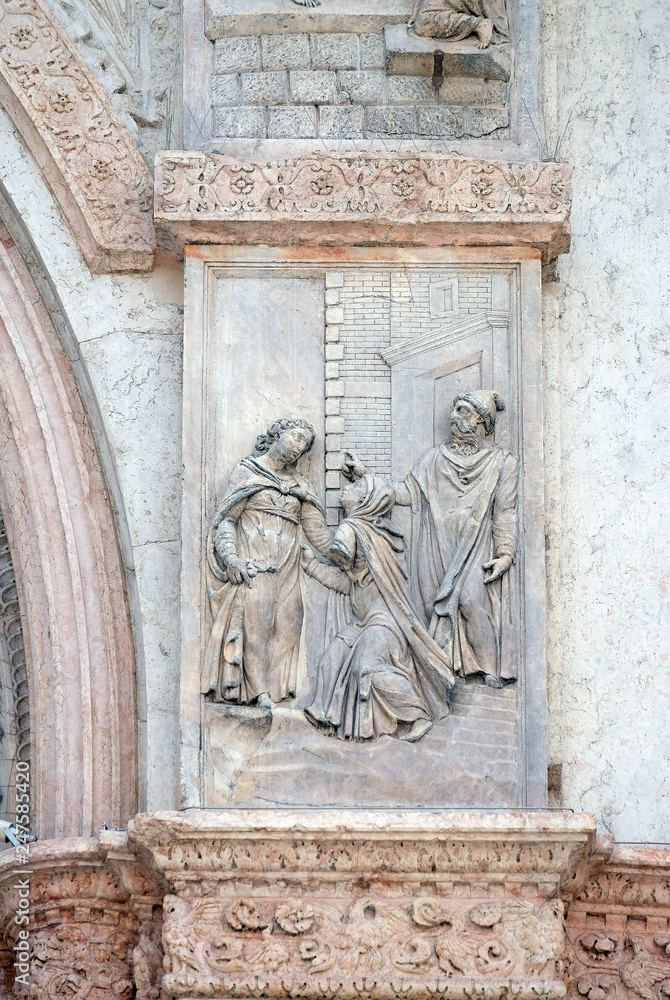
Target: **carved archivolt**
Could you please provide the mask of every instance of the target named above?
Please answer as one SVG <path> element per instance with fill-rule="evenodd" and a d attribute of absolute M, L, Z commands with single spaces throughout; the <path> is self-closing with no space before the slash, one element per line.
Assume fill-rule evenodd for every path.
<path fill-rule="evenodd" d="M 32 787 L 39 838 L 88 835 L 103 825 L 122 825 L 136 810 L 136 719 L 133 645 L 124 590 L 124 578 L 114 522 L 92 436 L 68 361 L 26 266 L 5 230 L 1 230 L 0 257 L 0 504 L 7 529 L 22 610 L 32 725 L 39 738 L 32 751 Z"/>
<path fill-rule="evenodd" d="M 30 762 L 30 742 L 31 738 L 29 694 L 24 641 L 15 574 L 5 526 L 0 513 L 0 620 L 8 649 L 14 712 L 14 722 L 16 729 L 16 741 L 15 760 L 25 762 Z"/>
<path fill-rule="evenodd" d="M 133 141 L 101 87 L 46 3 L 41 0 L 7 0 L 0 11 L 0 102 L 5 107 L 40 166 L 93 272 L 150 270 L 153 263 L 153 234 L 150 174 Z"/>
<path fill-rule="evenodd" d="M 444 242 L 447 231 L 459 242 L 498 244 L 526 243 L 542 248 L 547 255 L 565 252 L 569 246 L 570 168 L 564 164 L 485 161 L 465 157 L 397 154 L 307 155 L 275 161 L 239 159 L 231 156 L 193 152 L 163 153 L 157 157 L 155 218 L 159 229 L 187 242 L 215 241 L 225 233 L 229 242 L 260 242 L 263 230 L 252 227 L 281 222 L 295 243 L 303 229 L 308 242 L 328 242 L 331 232 L 327 228 L 320 237 L 308 224 L 346 224 L 345 242 L 352 243 L 377 224 L 394 224 L 379 235 L 380 242 L 407 242 L 407 227 L 422 225 L 424 246 L 431 243 L 429 227 L 438 227 L 435 240 Z M 253 235 L 234 238 L 239 229 L 229 226 L 243 222 Z M 271 234 L 279 244 L 287 241 L 276 229 Z M 458 227 L 465 228 L 461 239 Z"/>

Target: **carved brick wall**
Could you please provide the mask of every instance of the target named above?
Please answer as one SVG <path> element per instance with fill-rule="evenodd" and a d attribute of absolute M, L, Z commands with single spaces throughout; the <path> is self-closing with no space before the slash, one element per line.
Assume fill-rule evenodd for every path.
<path fill-rule="evenodd" d="M 460 62 L 487 62 L 485 67 L 468 66 L 464 76 L 447 73 L 436 86 L 432 79 L 432 50 L 441 44 L 432 39 L 418 42 L 425 54 L 391 52 L 383 32 L 358 33 L 343 31 L 332 33 L 303 33 L 217 38 L 215 44 L 215 73 L 212 78 L 212 130 L 214 138 L 355 140 L 382 137 L 460 139 L 466 136 L 500 138 L 508 127 L 509 71 L 508 56 L 493 48 L 482 60 L 480 51 L 466 46 Z M 403 61 L 416 63 L 398 68 L 397 56 L 406 55 Z"/>

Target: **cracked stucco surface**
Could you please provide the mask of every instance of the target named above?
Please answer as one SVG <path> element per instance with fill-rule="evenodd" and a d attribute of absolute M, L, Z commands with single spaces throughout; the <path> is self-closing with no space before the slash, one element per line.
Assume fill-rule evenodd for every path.
<path fill-rule="evenodd" d="M 558 259 L 557 282 L 545 284 L 545 333 L 550 698 L 550 760 L 563 764 L 563 804 L 574 809 L 597 812 L 600 824 L 620 841 L 670 841 L 670 516 L 668 512 L 670 377 L 670 256 L 668 246 L 670 204 L 667 165 L 670 130 L 670 52 L 665 1 L 552 0 L 544 3 L 544 110 L 550 149 L 565 130 L 560 157 L 574 166 L 571 254 Z"/>

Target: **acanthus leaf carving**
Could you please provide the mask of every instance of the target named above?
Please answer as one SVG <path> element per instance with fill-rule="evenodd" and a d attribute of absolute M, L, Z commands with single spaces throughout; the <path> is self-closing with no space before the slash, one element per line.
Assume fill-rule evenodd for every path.
<path fill-rule="evenodd" d="M 513 163 L 477 160 L 453 155 L 371 153 L 341 154 L 310 153 L 284 160 L 245 159 L 216 153 L 168 151 L 157 155 L 155 179 L 155 217 L 160 230 L 180 236 L 182 225 L 197 227 L 189 236 L 211 234 L 230 223 L 256 223 L 290 222 L 292 226 L 308 223 L 346 223 L 369 227 L 378 223 L 470 226 L 473 233 L 491 226 L 501 236 L 505 226 L 546 227 L 535 238 L 543 245 L 555 238 L 566 242 L 571 199 L 569 166 L 553 162 Z"/>

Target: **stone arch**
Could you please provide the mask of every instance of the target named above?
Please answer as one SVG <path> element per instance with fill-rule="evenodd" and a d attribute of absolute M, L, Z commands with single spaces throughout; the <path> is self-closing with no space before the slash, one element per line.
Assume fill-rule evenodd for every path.
<path fill-rule="evenodd" d="M 68 359 L 24 260 L 6 231 L 0 226 L 0 435 L 0 508 L 5 522 L 15 571 L 23 624 L 31 716 L 31 746 L 36 832 L 40 839 L 89 835 L 103 825 L 122 826 L 137 809 L 137 719 L 133 644 L 116 528 L 90 425 Z"/>
<path fill-rule="evenodd" d="M 152 177 L 133 140 L 98 81 L 44 0 L 6 0 L 0 11 L 0 100 L 41 169 L 92 272 L 149 271 L 153 265 Z"/>

